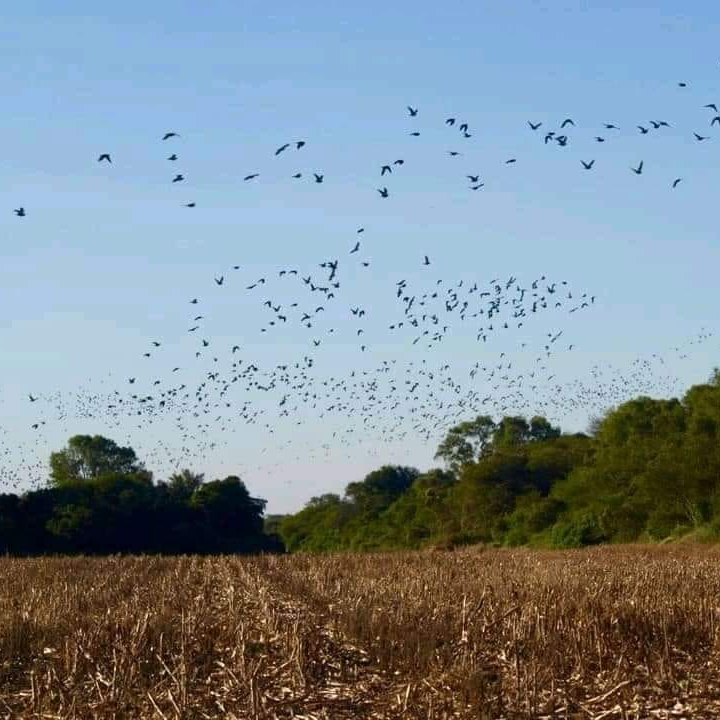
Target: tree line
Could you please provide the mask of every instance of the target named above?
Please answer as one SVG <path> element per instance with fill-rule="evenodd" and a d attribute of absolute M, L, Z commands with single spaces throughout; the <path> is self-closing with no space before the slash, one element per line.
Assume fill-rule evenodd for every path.
<path fill-rule="evenodd" d="M 331 493 L 312 498 L 299 513 L 265 518 L 266 500 L 253 497 L 237 475 L 210 481 L 188 469 L 175 473 L 166 481 L 156 482 L 132 449 L 100 436 L 75 435 L 64 449 L 51 455 L 49 481 L 45 487 L 19 494 L 0 494 L 0 552 L 18 555 L 53 553 L 236 553 L 276 551 L 354 551 L 448 547 L 476 543 L 510 546 L 524 545 L 565 548 L 612 542 L 659 541 L 687 536 L 697 540 L 720 540 L 720 370 L 707 383 L 694 386 L 681 398 L 658 400 L 643 396 L 624 403 L 593 422 L 586 433 L 566 434 L 543 417 L 510 416 L 497 420 L 482 415 L 452 427 L 437 449 L 438 466 L 423 473 L 412 467 L 384 466 L 347 485 L 343 495 Z"/>
<path fill-rule="evenodd" d="M 720 538 L 720 371 L 715 371 L 709 382 L 692 387 L 681 399 L 655 399 L 640 397 L 620 405 L 593 422 L 586 433 L 566 434 L 543 418 L 505 417 L 498 421 L 484 415 L 452 427 L 437 449 L 436 458 L 443 466 L 422 473 L 411 467 L 386 466 L 347 486 L 343 495 L 327 494 L 310 499 L 303 511 L 272 521 L 289 551 L 373 550 L 452 546 L 475 543 L 511 546 L 524 545 L 565 548 L 612 542 L 659 541 L 687 536 L 697 540 Z"/>
<path fill-rule="evenodd" d="M 171 476 L 169 480 L 154 483 L 152 474 L 139 462 L 134 450 L 101 436 L 78 435 L 70 439 L 66 448 L 50 456 L 50 478 L 47 487 L 22 493 L 0 495 L 0 552 L 16 555 L 61 554 L 162 553 L 226 553 L 276 551 L 284 549 L 278 538 L 265 535 L 263 527 L 265 500 L 252 497 L 238 476 L 205 482 L 203 475 L 184 470 Z"/>

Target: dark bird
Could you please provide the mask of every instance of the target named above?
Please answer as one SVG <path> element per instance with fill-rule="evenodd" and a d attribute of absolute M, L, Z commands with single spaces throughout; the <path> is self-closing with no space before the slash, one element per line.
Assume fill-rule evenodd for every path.
<path fill-rule="evenodd" d="M 185 207 L 189 208 L 193 208 L 196 207 L 196 203 L 194 202 L 189 203 L 185 204 Z"/>
<path fill-rule="evenodd" d="M 98 162 L 107 161 L 108 163 L 112 163 L 111 159 L 110 154 L 106 153 L 102 153 L 98 158 Z"/>
<path fill-rule="evenodd" d="M 713 118 L 710 125 L 713 126 L 717 123 L 718 124 L 720 124 L 720 115 L 718 115 Z"/>
<path fill-rule="evenodd" d="M 38 399 L 37 397 L 33 397 L 32 394 L 28 394 L 30 395 L 28 396 L 31 403 L 33 403 L 37 401 Z"/>
<path fill-rule="evenodd" d="M 542 125 L 542 121 L 534 124 L 530 121 L 528 121 L 528 124 L 530 128 L 534 131 L 538 130 Z"/>
<path fill-rule="evenodd" d="M 719 112 L 716 104 L 715 103 L 711 103 L 706 105 L 703 107 L 707 109 L 711 109 L 715 112 Z"/>
<path fill-rule="evenodd" d="M 619 129 L 616 125 L 609 123 L 605 123 L 604 126 L 605 129 Z"/>
<path fill-rule="evenodd" d="M 322 183 L 324 179 L 324 175 L 315 173 L 312 174 L 314 174 L 315 182 L 318 183 Z"/>
<path fill-rule="evenodd" d="M 630 168 L 635 174 L 640 175 L 642 174 L 643 170 L 643 166 L 644 164 L 642 160 L 637 168 L 632 167 Z"/>
<path fill-rule="evenodd" d="M 128 379 L 129 384 L 134 384 L 136 379 L 136 378 L 133 377 Z"/>
<path fill-rule="evenodd" d="M 597 136 L 595 138 L 596 142 L 602 143 L 606 141 L 605 140 L 603 137 Z"/>
<path fill-rule="evenodd" d="M 471 183 L 478 183 L 479 181 L 479 175 L 469 175 L 465 176 L 470 180 Z"/>
<path fill-rule="evenodd" d="M 297 141 L 295 144 L 296 149 L 298 149 L 298 150 L 305 146 L 306 142 L 304 141 Z"/>
<path fill-rule="evenodd" d="M 678 86 L 682 88 L 683 88 L 687 87 L 687 83 L 683 82 L 678 82 Z"/>
<path fill-rule="evenodd" d="M 19 208 L 14 210 L 15 215 L 19 217 L 24 217 L 26 216 L 26 212 L 23 206 Z"/>
<path fill-rule="evenodd" d="M 505 164 L 512 164 L 517 162 L 516 158 L 512 158 L 505 161 Z"/>
<path fill-rule="evenodd" d="M 244 177 L 244 181 L 248 181 L 253 179 L 259 176 L 259 173 L 254 173 L 256 174 L 251 174 Z"/>
<path fill-rule="evenodd" d="M 356 232 L 358 234 L 363 233 L 365 231 L 364 227 L 360 227 Z"/>
<path fill-rule="evenodd" d="M 358 241 L 350 252 L 350 254 L 356 253 L 359 250 L 360 246 L 360 242 Z"/>
<path fill-rule="evenodd" d="M 594 159 L 589 162 L 586 162 L 581 160 L 581 162 L 585 170 L 591 170 L 593 166 L 595 161 Z"/>
<path fill-rule="evenodd" d="M 568 118 L 566 119 L 565 119 L 561 125 L 561 129 L 564 129 L 567 125 L 575 126 L 575 124 L 572 119 Z"/>
<path fill-rule="evenodd" d="M 693 134 L 697 141 L 703 141 L 709 139 L 708 136 L 702 136 L 695 132 Z"/>
<path fill-rule="evenodd" d="M 427 255 L 425 255 L 423 265 L 427 266 L 431 264 Z"/>
<path fill-rule="evenodd" d="M 459 126 L 459 130 L 464 133 L 467 133 L 469 128 L 468 124 L 467 123 L 463 123 Z"/>
<path fill-rule="evenodd" d="M 404 160 L 402 159 L 398 159 L 393 162 L 394 165 L 401 166 L 404 164 Z"/>
<path fill-rule="evenodd" d="M 175 154 L 173 154 L 167 158 L 167 160 L 172 161 L 176 161 L 178 160 L 178 156 Z"/>
<path fill-rule="evenodd" d="M 386 187 L 385 187 L 381 189 L 377 189 L 377 190 L 380 194 L 382 198 L 386 198 L 390 195 Z"/>
<path fill-rule="evenodd" d="M 451 118 L 446 119 L 445 124 L 449 126 L 454 126 L 456 119 L 451 117 Z"/>
<path fill-rule="evenodd" d="M 183 175 L 182 174 L 178 174 L 173 178 L 172 183 L 175 183 L 183 181 L 185 179 Z"/>
<path fill-rule="evenodd" d="M 672 184 L 672 188 L 675 189 L 682 180 L 682 178 L 678 178 L 674 180 Z"/>
<path fill-rule="evenodd" d="M 418 114 L 418 109 L 407 105 L 407 109 L 409 113 L 410 117 L 416 117 Z"/>
<path fill-rule="evenodd" d="M 219 278 L 214 278 L 217 285 L 220 286 L 223 284 L 224 280 L 224 276 L 220 276 Z"/>
<path fill-rule="evenodd" d="M 190 301 L 190 304 L 198 304 L 198 302 L 199 302 L 197 298 L 195 298 Z"/>
<path fill-rule="evenodd" d="M 409 133 L 409 134 L 414 137 L 419 137 L 420 135 L 420 133 L 416 131 Z"/>
<path fill-rule="evenodd" d="M 297 173 L 292 176 L 294 179 L 298 179 L 302 177 L 302 173 Z"/>
<path fill-rule="evenodd" d="M 638 125 L 637 127 L 639 130 L 641 134 L 648 134 L 649 130 L 646 128 L 642 126 Z"/>
<path fill-rule="evenodd" d="M 275 151 L 275 155 L 277 156 L 283 152 L 290 146 L 288 142 L 280 147 Z"/>
<path fill-rule="evenodd" d="M 388 165 L 383 165 L 381 169 L 381 176 L 383 176 L 387 173 L 392 173 L 392 168 Z"/>
<path fill-rule="evenodd" d="M 476 191 L 481 188 L 484 187 L 484 183 L 479 183 L 475 185 L 472 185 L 470 189 L 474 191 Z"/>
<path fill-rule="evenodd" d="M 460 155 L 462 154 L 457 151 L 448 151 L 448 154 L 453 157 L 455 157 Z"/>
<path fill-rule="evenodd" d="M 178 133 L 172 132 L 168 132 L 162 137 L 163 141 L 164 141 L 173 137 L 179 137 Z"/>

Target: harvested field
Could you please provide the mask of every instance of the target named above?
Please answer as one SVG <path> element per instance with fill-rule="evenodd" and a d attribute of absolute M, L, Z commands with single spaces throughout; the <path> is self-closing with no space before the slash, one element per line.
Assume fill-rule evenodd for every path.
<path fill-rule="evenodd" d="M 702 547 L 663 548 L 621 547 L 571 552 L 474 550 L 373 555 L 155 558 L 151 557 L 0 559 L 0 718 L 462 718 L 715 718 L 720 716 L 719 636 L 720 612 L 720 552 Z"/>

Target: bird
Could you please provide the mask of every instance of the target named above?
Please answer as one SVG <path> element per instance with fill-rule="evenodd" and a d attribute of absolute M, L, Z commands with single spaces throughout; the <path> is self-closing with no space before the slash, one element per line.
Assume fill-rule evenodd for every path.
<path fill-rule="evenodd" d="M 643 166 L 644 164 L 642 160 L 637 168 L 632 167 L 630 168 L 635 174 L 640 175 L 642 174 L 643 170 Z"/>
<path fill-rule="evenodd" d="M 648 134 L 649 132 L 650 131 L 646 128 L 642 126 L 638 125 L 637 127 L 639 130 L 641 134 Z"/>
<path fill-rule="evenodd" d="M 714 112 L 718 112 L 718 108 L 716 104 L 714 103 L 710 103 L 706 105 L 705 104 L 704 108 L 713 110 Z"/>
<path fill-rule="evenodd" d="M 601 143 L 605 142 L 605 140 L 604 138 L 600 136 L 596 136 L 595 138 L 596 142 Z"/>
<path fill-rule="evenodd" d="M 163 137 L 163 141 L 167 140 L 173 137 L 179 137 L 178 133 L 172 132 L 166 132 Z"/>
<path fill-rule="evenodd" d="M 318 183 L 322 183 L 324 179 L 324 175 L 316 173 L 312 173 L 314 174 L 315 182 Z"/>
<path fill-rule="evenodd" d="M 575 126 L 575 124 L 573 120 L 569 118 L 568 118 L 563 121 L 561 125 L 561 129 L 564 129 L 567 125 Z"/>
<path fill-rule="evenodd" d="M 19 217 L 24 217 L 26 216 L 26 212 L 24 207 L 20 207 L 20 208 L 14 210 L 15 215 Z"/>
<path fill-rule="evenodd" d="M 302 177 L 302 173 L 297 173 L 292 176 L 294 179 L 298 179 Z"/>
<path fill-rule="evenodd" d="M 427 255 L 425 255 L 423 264 L 426 266 L 430 265 L 430 261 Z"/>
<path fill-rule="evenodd" d="M 197 298 L 193 298 L 190 302 L 190 304 L 198 304 L 198 302 L 199 302 Z"/>
<path fill-rule="evenodd" d="M 305 146 L 306 142 L 304 141 L 297 141 L 295 144 L 296 149 L 298 149 L 298 150 Z"/>
<path fill-rule="evenodd" d="M 350 252 L 350 254 L 356 253 L 359 250 L 360 246 L 360 242 L 358 241 Z"/>
<path fill-rule="evenodd" d="M 360 234 L 364 232 L 365 230 L 365 228 L 364 227 L 360 227 L 356 232 L 356 234 Z"/>
<path fill-rule="evenodd" d="M 609 130 L 612 129 L 619 129 L 617 126 L 611 123 L 604 123 L 604 128 Z"/>
<path fill-rule="evenodd" d="M 454 125 L 456 121 L 455 118 L 451 117 L 445 120 L 445 124 L 449 126 L 453 126 Z"/>
<path fill-rule="evenodd" d="M 182 174 L 178 174 L 173 178 L 172 183 L 175 183 L 183 181 L 185 179 L 183 175 Z"/>
<path fill-rule="evenodd" d="M 167 158 L 167 160 L 172 161 L 176 161 L 178 160 L 178 156 L 175 154 L 173 154 Z"/>
<path fill-rule="evenodd" d="M 418 114 L 418 109 L 412 107 L 408 105 L 407 108 L 410 117 L 416 117 Z"/>
<path fill-rule="evenodd" d="M 478 183 L 479 181 L 479 175 L 469 175 L 465 176 L 470 180 L 471 183 Z"/>
<path fill-rule="evenodd" d="M 481 188 L 484 187 L 484 183 L 479 183 L 475 185 L 472 185 L 470 189 L 474 191 L 476 191 Z"/>
<path fill-rule="evenodd" d="M 512 164 L 517 162 L 516 158 L 512 158 L 505 161 L 505 164 Z"/>
<path fill-rule="evenodd" d="M 192 202 L 185 204 L 185 207 L 189 208 L 193 208 L 196 207 L 196 203 L 195 202 Z"/>
<path fill-rule="evenodd" d="M 720 124 L 720 115 L 718 115 L 713 118 L 710 124 L 712 128 L 716 123 L 719 124 Z"/>
<path fill-rule="evenodd" d="M 409 132 L 410 136 L 416 137 L 418 137 L 420 136 L 420 132 L 415 131 L 410 133 Z"/>
<path fill-rule="evenodd" d="M 290 146 L 288 142 L 278 148 L 275 152 L 276 157 L 277 156 L 283 152 Z"/>
<path fill-rule="evenodd" d="M 675 189 L 682 180 L 682 178 L 677 178 L 673 181 L 672 185 L 672 188 Z"/>
<path fill-rule="evenodd" d="M 28 396 L 31 403 L 33 403 L 37 401 L 38 399 L 37 397 L 33 397 L 32 393 L 31 395 L 30 393 Z"/>
<path fill-rule="evenodd" d="M 223 284 L 224 280 L 224 276 L 220 276 L 219 278 L 215 278 L 215 281 L 218 286 L 220 286 Z"/>
<path fill-rule="evenodd" d="M 381 188 L 383 189 L 377 189 L 378 193 L 380 193 L 381 197 L 386 199 L 389 195 L 389 193 L 386 187 Z"/>
<path fill-rule="evenodd" d="M 107 161 L 108 163 L 112 163 L 111 156 L 107 153 L 102 153 L 98 158 L 97 162 Z"/>
<path fill-rule="evenodd" d="M 244 177 L 244 181 L 248 181 L 253 179 L 259 176 L 259 173 L 253 173 L 255 174 L 251 174 Z"/>
<path fill-rule="evenodd" d="M 685 82 L 678 82 L 678 86 L 682 88 L 683 88 L 687 87 L 687 83 Z"/>
<path fill-rule="evenodd" d="M 696 140 L 700 142 L 706 140 L 710 138 L 707 136 L 702 136 L 696 132 L 693 133 Z"/>
<path fill-rule="evenodd" d="M 581 162 L 585 170 L 591 170 L 593 166 L 595 161 L 594 159 L 588 162 L 586 162 L 581 160 Z"/>
<path fill-rule="evenodd" d="M 381 176 L 383 176 L 387 173 L 392 173 L 392 168 L 388 165 L 383 165 L 381 169 Z"/>
<path fill-rule="evenodd" d="M 393 162 L 393 165 L 401 166 L 404 164 L 404 160 L 402 159 L 398 159 Z"/>
<path fill-rule="evenodd" d="M 537 130 L 542 126 L 542 122 L 539 122 L 534 124 L 530 121 L 528 121 L 528 124 L 533 131 Z"/>
<path fill-rule="evenodd" d="M 448 154 L 453 157 L 455 157 L 461 155 L 461 153 L 457 151 L 448 151 Z"/>

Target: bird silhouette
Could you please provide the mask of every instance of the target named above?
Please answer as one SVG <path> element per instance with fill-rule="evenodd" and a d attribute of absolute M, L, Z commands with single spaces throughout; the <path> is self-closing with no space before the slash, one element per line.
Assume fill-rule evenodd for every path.
<path fill-rule="evenodd" d="M 637 168 L 632 167 L 630 168 L 635 174 L 640 175 L 642 174 L 643 170 L 644 163 L 642 160 Z"/>
<path fill-rule="evenodd" d="M 682 180 L 682 178 L 677 178 L 673 181 L 672 185 L 672 188 L 675 189 Z"/>
<path fill-rule="evenodd" d="M 178 133 L 172 132 L 169 132 L 165 133 L 162 139 L 164 141 L 174 137 L 179 137 Z"/>
<path fill-rule="evenodd" d="M 250 174 L 244 177 L 243 180 L 245 181 L 249 181 L 254 179 L 258 177 L 259 175 L 259 173 L 253 173 L 255 174 Z"/>
<path fill-rule="evenodd" d="M 534 124 L 530 121 L 528 121 L 528 124 L 530 128 L 534 131 L 536 131 L 542 126 L 542 122 L 539 122 Z"/>
<path fill-rule="evenodd" d="M 172 183 L 175 183 L 183 181 L 185 179 L 183 175 L 182 174 L 178 174 L 173 178 Z"/>
<path fill-rule="evenodd" d="M 100 162 L 105 161 L 109 163 L 112 163 L 111 157 L 109 153 L 104 153 L 99 156 L 97 161 Z"/>
<path fill-rule="evenodd" d="M 26 212 L 24 207 L 20 207 L 20 208 L 14 210 L 15 215 L 19 217 L 26 217 Z"/>
<path fill-rule="evenodd" d="M 220 276 L 219 278 L 215 278 L 215 283 L 219 286 L 221 286 L 223 284 L 224 280 L 224 276 Z"/>
<path fill-rule="evenodd" d="M 581 160 L 581 162 L 585 170 L 591 170 L 595 162 L 594 158 L 592 161 L 586 162 Z"/>
<path fill-rule="evenodd" d="M 312 174 L 314 174 L 315 182 L 318 183 L 322 183 L 324 180 L 324 175 L 315 173 Z"/>
<path fill-rule="evenodd" d="M 378 193 L 380 194 L 382 198 L 387 198 L 389 195 L 388 189 L 385 187 L 381 188 L 383 189 L 377 189 Z"/>
<path fill-rule="evenodd" d="M 278 148 L 275 152 L 275 156 L 278 156 L 288 148 L 290 147 L 289 143 L 286 143 Z"/>
<path fill-rule="evenodd" d="M 418 109 L 410 106 L 407 106 L 408 114 L 409 112 L 410 117 L 416 117 L 418 114 Z"/>

